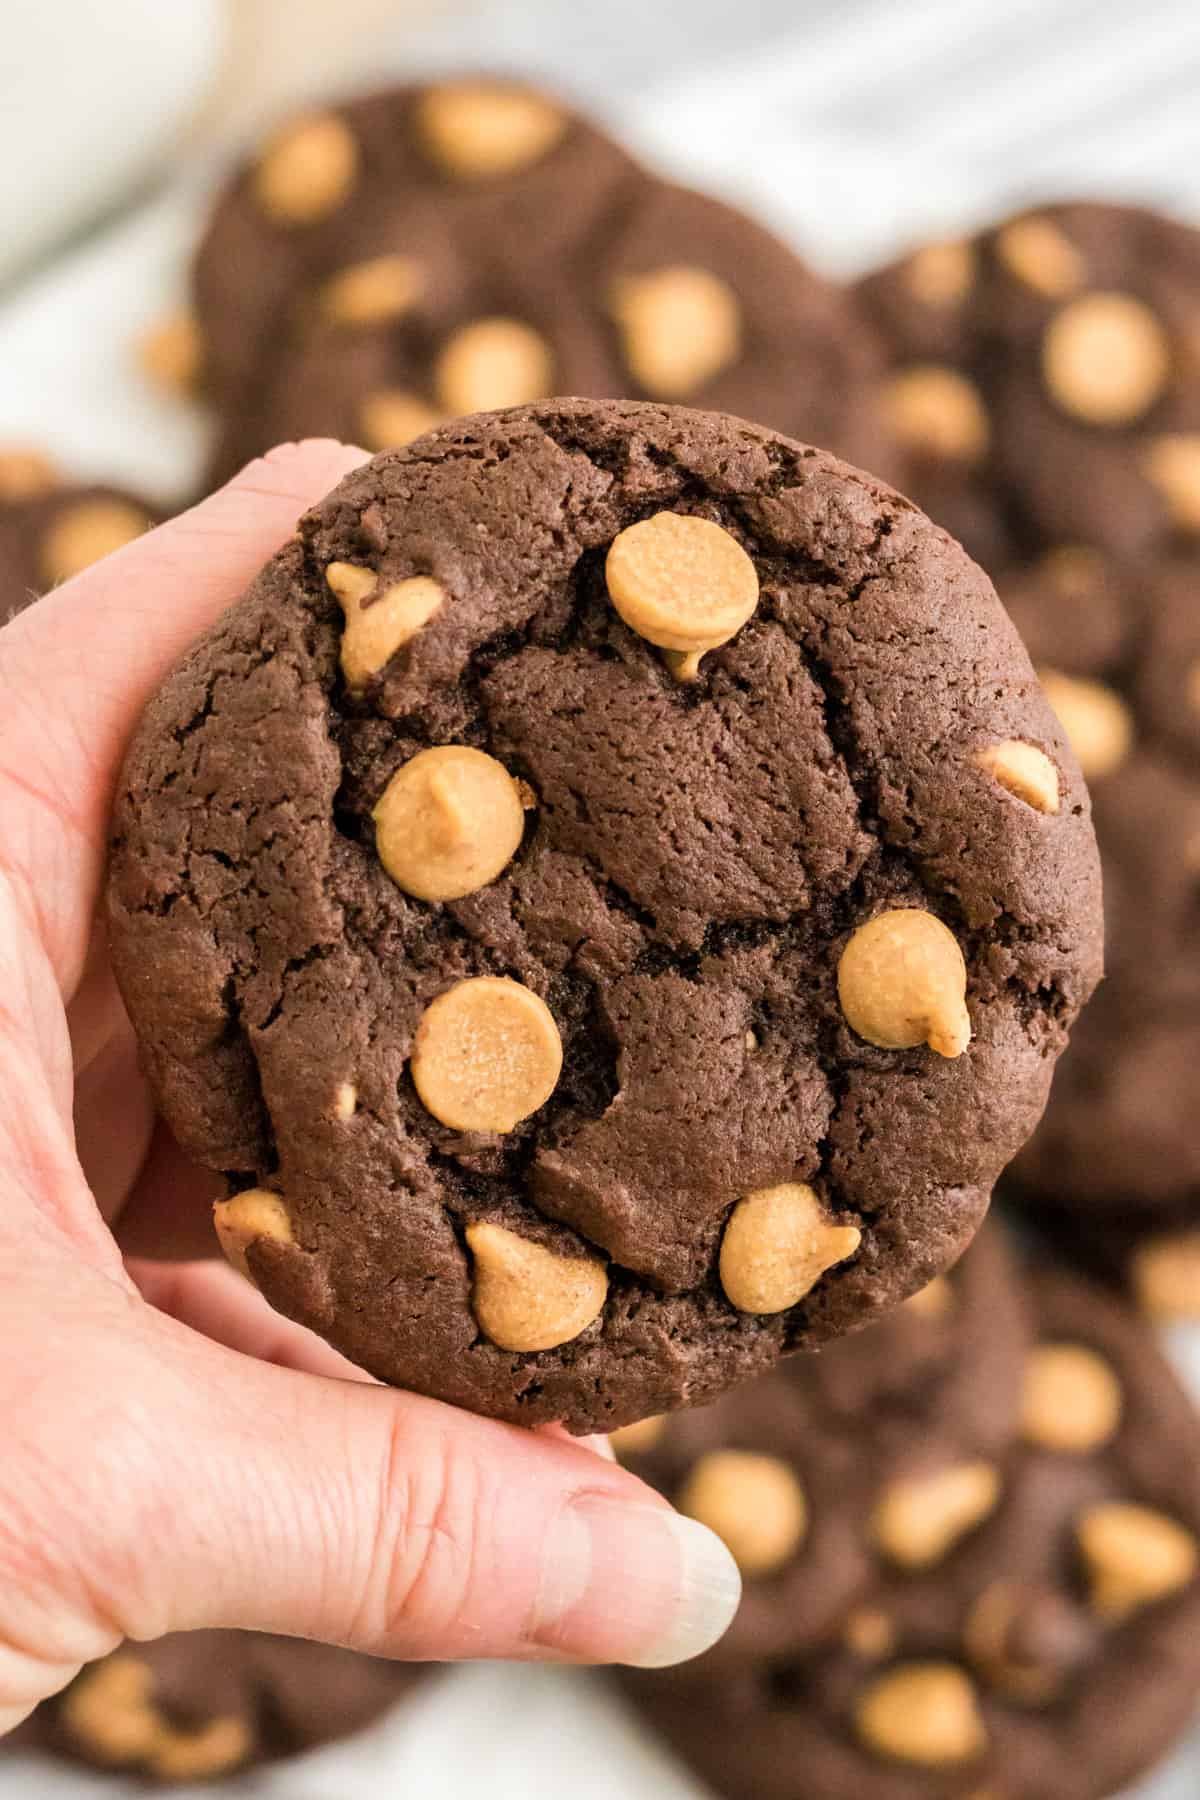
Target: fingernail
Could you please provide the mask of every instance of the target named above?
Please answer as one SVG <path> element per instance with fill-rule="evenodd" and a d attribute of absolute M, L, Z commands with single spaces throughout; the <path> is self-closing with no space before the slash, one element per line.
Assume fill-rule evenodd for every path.
<path fill-rule="evenodd" d="M 622 1663 L 645 1668 L 668 1666 L 698 1656 L 721 1637 L 735 1616 L 742 1592 L 738 1568 L 724 1543 L 707 1528 L 662 1506 L 629 1503 L 604 1494 L 577 1495 L 558 1515 L 545 1541 L 533 1641 L 572 1660 Z"/>

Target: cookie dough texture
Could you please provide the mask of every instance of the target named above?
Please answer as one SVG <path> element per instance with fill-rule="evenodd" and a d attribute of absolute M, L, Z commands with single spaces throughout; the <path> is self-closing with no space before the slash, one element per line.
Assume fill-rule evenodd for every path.
<path fill-rule="evenodd" d="M 971 239 L 927 246 L 861 282 L 858 296 L 889 348 L 893 367 L 883 391 L 884 410 L 908 464 L 900 483 L 992 571 L 1058 543 L 1085 543 L 1131 557 L 1196 546 L 1200 520 L 1200 231 L 1147 209 L 1089 202 L 1048 205 L 1012 217 Z"/>
<path fill-rule="evenodd" d="M 1200 709 L 1194 689 L 1200 664 L 1200 626 L 1194 566 L 1186 561 L 1140 561 L 1129 568 L 1076 546 L 1050 552 L 1021 576 L 1001 584 L 1002 596 L 1027 643 L 1088 777 L 1103 864 L 1107 929 L 1107 976 L 1055 1078 L 1048 1114 L 1013 1171 L 1013 1187 L 1035 1205 L 1040 1217 L 1061 1216 L 1063 1243 L 1078 1253 L 1122 1260 L 1136 1237 L 1186 1229 L 1200 1223 L 1200 1151 L 1195 1126 L 1195 1072 L 1200 1051 L 1200 921 L 1196 900 L 1200 853 Z"/>
<path fill-rule="evenodd" d="M 56 465 L 39 451 L 21 446 L 0 446 L 0 625 L 45 592 L 136 537 L 156 522 L 145 502 L 120 489 L 68 482 Z"/>
<path fill-rule="evenodd" d="M 214 472 L 222 476 L 277 441 L 331 434 L 376 451 L 403 444 L 445 418 L 568 394 L 643 397 L 731 412 L 826 446 L 857 463 L 887 472 L 887 444 L 876 406 L 881 353 L 853 301 L 806 269 L 788 249 L 736 209 L 651 177 L 605 135 L 549 95 L 511 84 L 474 79 L 390 90 L 286 126 L 257 151 L 219 199 L 195 264 L 195 303 L 209 395 L 221 420 Z M 292 205 L 280 208 L 282 170 Z"/>
<path fill-rule="evenodd" d="M 781 1653 L 766 1633 L 738 1662 L 715 1671 L 707 1661 L 666 1673 L 624 1675 L 628 1690 L 715 1792 L 739 1800 L 962 1800 L 999 1794 L 1007 1800 L 1094 1800 L 1126 1790 L 1184 1730 L 1200 1692 L 1200 1431 L 1190 1403 L 1134 1315 L 1096 1290 L 1047 1274 L 1032 1284 L 1038 1339 L 1027 1365 L 1027 1384 L 1039 1397 L 1037 1419 L 994 1460 L 991 1508 L 923 1565 L 879 1567 L 871 1583 L 841 1607 L 817 1642 Z M 1094 1426 L 1084 1439 L 1070 1428 L 1080 1413 Z M 1110 1399 L 1102 1418 L 1095 1401 L 1102 1387 Z"/>
<path fill-rule="evenodd" d="M 100 1662 L 88 1665 L 64 1692 L 42 1705 L 13 1741 L 75 1759 L 101 1771 L 136 1776 L 152 1786 L 213 1781 L 306 1751 L 366 1729 L 398 1702 L 425 1676 L 422 1666 L 397 1664 L 314 1643 L 248 1632 L 203 1631 L 171 1636 L 148 1644 L 127 1644 Z"/>
<path fill-rule="evenodd" d="M 827 456 L 726 418 L 650 405 L 566 401 L 451 426 L 350 475 L 174 672 L 142 721 L 117 794 L 109 903 L 114 961 L 157 1095 L 182 1144 L 239 1187 L 278 1193 L 292 1233 L 246 1246 L 248 1272 L 278 1307 L 319 1330 L 377 1376 L 511 1419 L 602 1429 L 711 1397 L 793 1348 L 818 1344 L 904 1298 L 953 1261 L 983 1218 L 994 1177 L 1033 1128 L 1069 1024 L 1099 969 L 1097 871 L 1084 784 L 987 579 L 907 501 Z M 395 775 L 423 751 L 456 743 L 482 751 L 519 783 L 528 809 L 520 848 L 491 883 L 443 903 L 412 898 L 381 863 L 374 816 Z M 605 561 L 622 531 L 663 512 L 704 520 L 735 539 L 758 572 L 759 600 L 749 620 L 680 682 L 662 650 L 624 622 L 605 589 Z M 883 1048 L 854 1031 L 838 998 L 838 965 L 856 930 L 881 912 L 910 910 L 938 920 L 963 957 L 970 1042 Z M 749 1195 L 789 1185 L 808 1187 L 817 1204 L 761 1248 L 760 1272 L 831 1243 L 782 1311 L 742 1311 L 720 1283 L 721 1242 L 732 1213 Z M 343 614 L 327 572 L 350 563 L 373 572 L 372 593 L 426 576 L 448 597 L 361 691 L 340 679 Z M 1064 801 L 1052 816 L 1016 797 L 974 761 L 981 745 L 1034 742 L 1056 763 Z M 554 1326 L 517 1317 L 523 1347 L 506 1349 L 483 1320 L 488 1291 L 522 1265 L 555 1296 Z M 420 1068 L 453 994 L 493 993 L 505 983 L 508 1039 L 489 1000 L 476 1025 L 453 1004 L 463 1059 Z M 944 1004 L 945 972 L 935 959 L 925 1002 Z M 482 1269 L 470 1239 L 490 1233 Z"/>

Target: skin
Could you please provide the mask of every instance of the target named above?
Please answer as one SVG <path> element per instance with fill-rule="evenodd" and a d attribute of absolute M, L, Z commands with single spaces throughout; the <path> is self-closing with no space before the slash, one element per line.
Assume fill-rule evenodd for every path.
<path fill-rule="evenodd" d="M 312 1335 L 275 1315 L 245 1281 L 211 1257 L 211 1178 L 187 1164 L 154 1114 L 96 925 L 109 802 L 126 742 L 147 699 L 183 649 L 237 594 L 313 505 L 363 454 L 319 441 L 272 452 L 208 501 L 62 586 L 0 631 L 0 1181 L 0 1442 L 0 1731 L 122 1640 L 202 1627 L 240 1627 L 303 1635 L 399 1658 L 499 1657 L 661 1663 L 696 1654 L 723 1632 L 738 1602 L 737 1572 L 718 1539 L 677 1515 L 608 1456 L 606 1445 L 526 1432 L 372 1384 Z"/>

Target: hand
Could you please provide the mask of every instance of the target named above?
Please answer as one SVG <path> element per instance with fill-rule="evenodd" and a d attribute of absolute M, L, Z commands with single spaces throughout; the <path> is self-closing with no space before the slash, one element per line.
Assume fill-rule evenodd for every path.
<path fill-rule="evenodd" d="M 95 922 L 102 877 L 108 804 L 126 742 L 144 704 L 179 653 L 241 590 L 306 509 L 361 458 L 336 444 L 314 443 L 273 452 L 208 501 L 60 588 L 0 631 L 0 1171 L 4 1186 L 0 1223 L 0 1730 L 122 1639 L 230 1625 L 303 1635 L 403 1658 L 509 1657 L 668 1663 L 701 1651 L 727 1626 L 738 1599 L 738 1575 L 724 1547 L 591 1447 L 554 1432 L 531 1434 L 368 1382 L 320 1341 L 272 1313 L 242 1278 L 217 1263 L 136 1260 L 132 1252 L 178 1258 L 211 1250 L 207 1178 L 187 1165 L 154 1117 Z"/>

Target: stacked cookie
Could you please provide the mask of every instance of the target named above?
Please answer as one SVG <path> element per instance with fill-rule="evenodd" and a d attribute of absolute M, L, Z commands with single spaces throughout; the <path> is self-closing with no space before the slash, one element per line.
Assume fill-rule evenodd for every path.
<path fill-rule="evenodd" d="M 723 1645 L 685 1668 L 623 1677 L 635 1701 L 717 1793 L 743 1800 L 1099 1800 L 1138 1778 L 1185 1727 L 1200 1688 L 1200 1425 L 1145 1329 L 1116 1302 L 1055 1272 L 1017 1283 L 999 1240 L 984 1235 L 958 1268 L 886 1321 L 764 1379 L 750 1392 L 699 1413 L 650 1422 L 616 1439 L 621 1457 L 725 1537 L 744 1571 L 744 1608 Z"/>
<path fill-rule="evenodd" d="M 154 521 L 150 507 L 123 490 L 68 482 L 49 458 L 36 449 L 0 445 L 0 625 L 48 588 L 75 575 L 147 530 Z"/>

